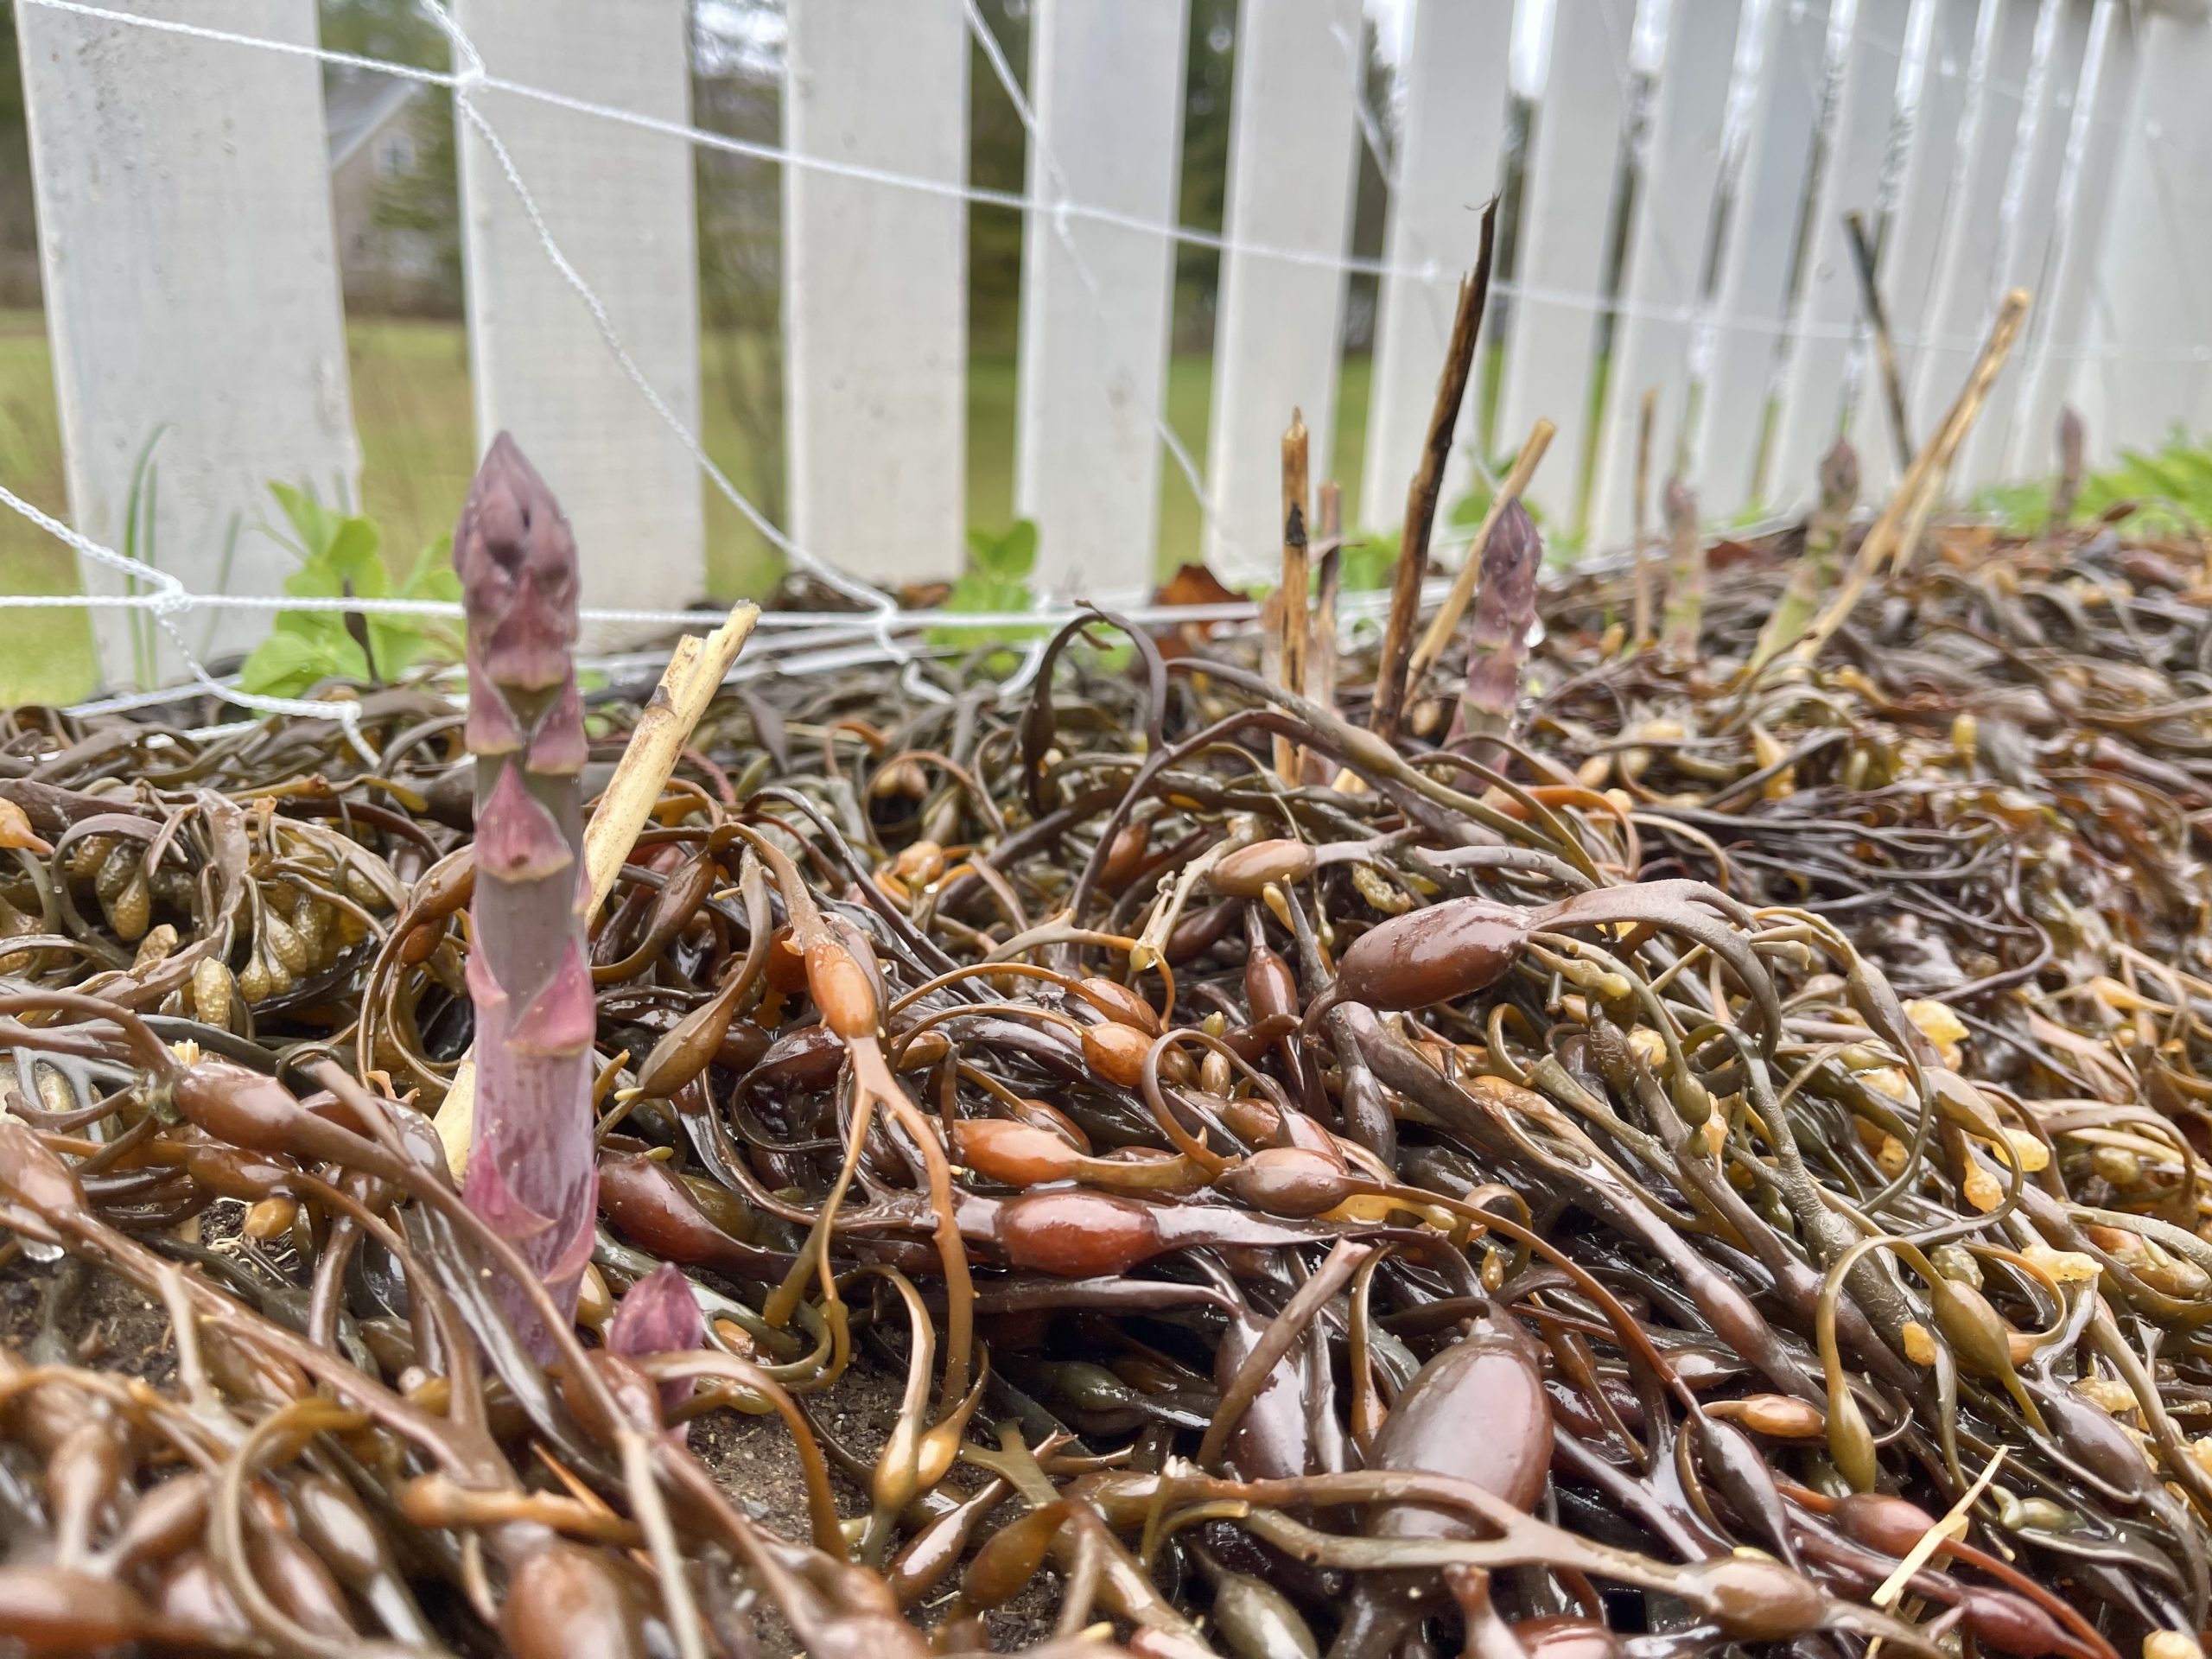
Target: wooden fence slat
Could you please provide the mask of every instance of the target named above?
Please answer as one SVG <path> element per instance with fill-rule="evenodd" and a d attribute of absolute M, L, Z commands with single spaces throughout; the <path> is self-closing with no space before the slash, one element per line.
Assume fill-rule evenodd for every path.
<path fill-rule="evenodd" d="M 1532 117 L 1522 208 L 1515 296 L 1504 343 L 1505 360 L 1496 440 L 1501 446 L 1517 446 L 1537 417 L 1551 418 L 1559 429 L 1529 495 L 1558 524 L 1579 530 L 1598 317 L 1589 301 L 1603 290 L 1622 145 L 1635 8 L 1633 0 L 1558 0 L 1546 79 Z"/>
<path fill-rule="evenodd" d="M 2109 219 L 2113 176 L 2126 134 L 2139 67 L 2138 27 L 2126 0 L 2099 0 L 2080 92 L 2073 110 L 2066 175 L 2059 185 L 2053 254 L 2029 334 L 2024 378 L 2007 454 L 2006 471 L 2014 478 L 2034 478 L 2054 469 L 2056 425 L 2075 377 L 2087 333 L 2089 293 Z"/>
<path fill-rule="evenodd" d="M 81 533 L 120 551 L 132 533 L 125 520 L 142 456 L 148 459 L 137 550 L 197 593 L 276 594 L 296 563 L 265 527 L 283 522 L 266 487 L 272 480 L 311 488 L 326 502 L 357 500 L 358 468 L 326 157 L 320 71 L 314 60 L 24 6 L 16 8 L 38 205 L 44 294 L 73 521 Z M 305 45 L 317 37 L 312 0 L 114 0 L 133 13 Z M 94 612 L 104 673 L 111 686 L 176 683 L 188 677 L 182 657 L 146 613 Z M 178 615 L 175 626 L 203 658 L 251 647 L 270 632 L 266 612 L 203 611 Z M 89 593 L 122 593 L 120 575 L 89 562 L 83 573 Z"/>
<path fill-rule="evenodd" d="M 2031 0 L 1988 0 L 1978 25 L 1936 281 L 1918 320 L 1898 319 L 1909 379 L 1909 407 L 1916 436 L 1929 432 L 1956 397 L 2005 289 L 1999 279 L 2004 188 L 2016 143 L 2038 12 Z"/>
<path fill-rule="evenodd" d="M 1226 582 L 1272 579 L 1280 574 L 1281 437 L 1294 407 L 1302 410 L 1317 466 L 1325 472 L 1332 452 L 1344 276 L 1334 265 L 1283 259 L 1235 245 L 1247 244 L 1338 259 L 1348 247 L 1353 199 L 1357 88 L 1361 66 L 1359 0 L 1244 0 L 1238 15 L 1225 219 L 1211 396 L 1208 481 L 1216 518 L 1208 532 L 1209 562 Z"/>
<path fill-rule="evenodd" d="M 2026 287 L 2035 297 L 2031 325 L 2040 325 L 2049 296 L 2045 292 L 2059 188 L 2082 79 L 2094 9 L 2092 0 L 2047 0 L 2024 104 L 2011 176 L 2005 185 L 2007 221 L 2000 242 L 1999 279 L 2005 288 Z M 2031 326 L 2004 366 L 1955 464 L 1951 486 L 1962 498 L 2001 477 L 2030 355 L 2039 329 Z"/>
<path fill-rule="evenodd" d="M 639 394 L 581 299 L 553 263 L 489 144 L 465 121 L 460 136 L 467 300 L 478 444 L 508 429 L 557 495 L 576 535 L 585 607 L 678 608 L 705 594 L 702 478 L 687 447 Z M 637 368 L 689 430 L 698 432 L 701 410 L 693 156 L 683 142 L 493 90 L 475 93 L 477 106 L 504 143 L 558 249 L 594 292 Z M 494 75 L 522 84 L 679 124 L 690 119 L 689 19 L 683 0 L 629 0 L 617 28 L 593 0 L 457 0 L 455 17 Z M 654 636 L 654 626 L 590 624 L 585 641 L 602 648 Z"/>
<path fill-rule="evenodd" d="M 2091 306 L 2092 341 L 2107 353 L 2082 363 L 2075 393 L 2085 418 L 2093 461 L 2108 461 L 2124 449 L 2156 448 L 2178 426 L 2197 434 L 2212 426 L 2212 169 L 2202 160 L 2212 143 L 2212 28 L 2196 19 L 2158 12 L 2139 23 L 2142 45 L 2139 91 L 2128 118 Z"/>
<path fill-rule="evenodd" d="M 1892 328 L 1904 336 L 1897 346 L 1908 388 L 1920 321 L 1933 288 L 1954 181 L 1975 31 L 1982 0 L 1914 0 L 1897 93 L 1904 148 L 1894 200 L 1875 232 L 1878 242 L 1878 282 Z M 1899 475 L 1891 416 L 1872 361 L 1852 415 L 1851 435 L 1859 455 L 1864 494 L 1871 499 L 1885 496 Z"/>
<path fill-rule="evenodd" d="M 1175 254 L 1170 237 L 1083 219 L 1068 220 L 1065 242 L 1047 214 L 1032 211 L 1024 231 L 1015 505 L 1039 524 L 1039 590 L 1064 594 L 1147 587 L 1157 541 L 1161 446 L 1154 422 L 1163 410 Z M 1186 0 L 1155 0 L 1131 8 L 1120 0 L 1039 0 L 1033 13 L 1031 90 L 1039 136 L 1027 154 L 1029 195 L 1107 209 L 1166 226 L 1176 219 L 1184 80 Z M 1068 250 L 1071 240 L 1087 273 L 1078 270 Z"/>
<path fill-rule="evenodd" d="M 1513 6 L 1510 0 L 1417 0 L 1400 70 L 1402 110 L 1395 183 L 1385 238 L 1386 260 L 1401 270 L 1381 283 L 1360 504 L 1362 519 L 1378 527 L 1396 523 L 1427 434 L 1439 370 L 1447 347 L 1459 283 L 1478 256 L 1480 207 L 1497 188 L 1504 125 Z M 1470 467 L 1461 442 L 1446 467 L 1441 498 L 1448 503 L 1465 491 Z"/>
<path fill-rule="evenodd" d="M 960 199 L 794 167 L 785 171 L 785 371 L 792 537 L 804 548 L 860 575 L 887 580 L 950 575 L 961 568 L 965 524 L 966 207 Z M 969 41 L 959 0 L 791 0 L 786 49 L 785 143 L 798 152 L 962 186 L 967 175 Z"/>
<path fill-rule="evenodd" d="M 1770 5 L 1748 127 L 1747 149 L 1733 200 L 1710 325 L 1708 363 L 1701 381 L 1694 469 L 1701 510 L 1708 518 L 1732 516 L 1753 501 L 1757 463 L 1767 425 L 1769 395 L 1786 311 L 1795 237 L 1780 227 L 1795 225 L 1807 181 L 1824 76 L 1828 7 L 1825 0 Z"/>
<path fill-rule="evenodd" d="M 1814 498 L 1819 462 L 1843 428 L 1851 342 L 1833 331 L 1850 327 L 1863 317 L 1858 272 L 1844 215 L 1856 212 L 1870 230 L 1878 223 L 1883 172 L 1892 132 L 1897 80 L 1909 11 L 1908 0 L 1859 0 L 1851 27 L 1818 194 L 1812 211 L 1808 266 L 1802 280 L 1772 449 L 1760 486 L 1760 495 L 1777 511 L 1789 510 Z"/>
<path fill-rule="evenodd" d="M 1614 348 L 1601 455 L 1595 480 L 1590 543 L 1600 551 L 1626 545 L 1631 536 L 1640 401 L 1646 389 L 1656 389 L 1653 441 L 1654 495 L 1675 463 L 1688 399 L 1691 322 L 1705 269 L 1741 10 L 1738 0 L 1709 0 L 1705 3 L 1674 6 L 1669 12 L 1639 192 L 1643 201 L 1630 233 L 1621 286 L 1622 307 Z M 1660 508 L 1655 499 L 1646 509 L 1655 518 Z"/>

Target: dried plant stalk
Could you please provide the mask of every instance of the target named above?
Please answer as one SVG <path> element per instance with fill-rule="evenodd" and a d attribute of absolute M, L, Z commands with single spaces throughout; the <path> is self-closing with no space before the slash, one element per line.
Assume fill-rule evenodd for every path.
<path fill-rule="evenodd" d="M 1338 623 L 1343 542 L 1341 486 L 1332 480 L 1319 486 L 1313 553 L 1318 555 L 1318 579 L 1310 628 L 1305 696 L 1324 709 L 1334 713 L 1338 677 Z"/>
<path fill-rule="evenodd" d="M 1632 533 L 1631 551 L 1634 591 L 1632 649 L 1641 652 L 1651 644 L 1653 617 L 1653 585 L 1648 541 L 1648 515 L 1651 454 L 1657 393 L 1656 388 L 1647 388 L 1641 397 L 1632 505 Z"/>
<path fill-rule="evenodd" d="M 1497 203 L 1494 197 L 1484 208 L 1477 264 L 1460 288 L 1452 331 L 1440 373 L 1423 454 L 1411 485 L 1375 688 L 1370 728 L 1387 741 L 1395 739 L 1406 700 L 1421 582 L 1426 572 L 1431 532 L 1459 410 L 1464 402 L 1491 275 Z"/>
<path fill-rule="evenodd" d="M 1705 589 L 1705 560 L 1699 534 L 1695 496 L 1679 478 L 1670 478 L 1664 489 L 1663 500 L 1669 543 L 1669 577 L 1663 618 L 1662 647 L 1684 658 L 1694 656 L 1698 649 Z"/>
<path fill-rule="evenodd" d="M 1815 617 L 1823 597 L 1834 588 L 1837 577 L 1836 556 L 1859 491 L 1859 467 L 1856 452 L 1846 439 L 1839 438 L 1821 465 L 1819 502 L 1808 522 L 1803 552 L 1782 596 L 1763 627 L 1747 668 L 1754 675 L 1781 652 L 1792 646 Z"/>
<path fill-rule="evenodd" d="M 1845 582 L 1795 648 L 1800 655 L 1812 658 L 1852 611 L 1870 582 L 1893 559 L 1900 569 L 1907 563 L 1942 480 L 2017 339 L 2029 308 L 2030 296 L 2022 289 L 2006 294 L 1976 362 L 1945 421 L 1914 459 L 1887 506 L 1866 535 Z"/>
<path fill-rule="evenodd" d="M 1275 619 L 1279 632 L 1280 679 L 1286 690 L 1297 696 L 1305 696 L 1309 642 L 1308 588 L 1310 583 L 1307 522 L 1309 463 L 1308 433 L 1300 411 L 1295 409 L 1281 442 L 1282 540 L 1281 573 Z M 1277 773 L 1287 785 L 1297 783 L 1300 766 L 1296 748 L 1288 739 L 1278 736 L 1274 742 Z"/>
<path fill-rule="evenodd" d="M 2050 511 L 2053 528 L 2063 526 L 2072 518 L 2083 477 L 2085 455 L 2085 433 L 2082 420 L 2071 406 L 2063 408 L 2057 427 L 2058 474 L 2055 483 Z"/>

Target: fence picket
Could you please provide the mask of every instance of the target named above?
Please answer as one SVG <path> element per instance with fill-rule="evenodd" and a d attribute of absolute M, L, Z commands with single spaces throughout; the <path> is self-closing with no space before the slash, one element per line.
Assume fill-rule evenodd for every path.
<path fill-rule="evenodd" d="M 2057 194 L 2065 163 L 2075 99 L 2080 93 L 2093 11 L 2092 0 L 2048 0 L 2025 92 L 2012 175 L 2007 178 L 1998 278 L 2005 288 L 2024 287 L 2033 294 L 2038 312 L 2048 305 L 2045 278 L 2053 246 Z M 2027 368 L 2028 349 L 2014 351 L 1994 385 L 1954 469 L 1953 487 L 1961 497 L 1999 479 L 2005 458 Z M 2031 330 L 2022 344 L 2031 350 L 2036 336 Z"/>
<path fill-rule="evenodd" d="M 1381 283 L 1360 505 L 1363 520 L 1384 526 L 1397 522 L 1427 431 L 1438 374 L 1450 337 L 1459 283 L 1477 257 L 1480 207 L 1497 188 L 1502 153 L 1512 22 L 1512 0 L 1417 0 L 1401 71 L 1403 115 L 1385 239 L 1386 258 L 1397 270 Z M 1445 474 L 1442 499 L 1453 500 L 1465 490 L 1470 469 L 1465 446 L 1472 429 L 1464 410 L 1460 440 Z"/>
<path fill-rule="evenodd" d="M 696 601 L 705 590 L 702 480 L 689 448 L 640 397 L 578 296 L 548 257 L 528 212 L 483 136 L 465 124 L 460 143 L 471 365 L 479 447 L 509 429 L 559 497 L 576 535 L 585 607 L 668 608 Z M 686 145 L 632 127 L 581 124 L 569 111 L 486 89 L 473 95 L 512 158 L 555 244 L 597 296 L 626 353 L 671 412 L 695 435 L 701 418 L 694 166 Z M 671 122 L 690 118 L 688 12 L 683 0 L 632 0 L 620 29 L 601 29 L 593 0 L 457 0 L 455 19 L 497 76 Z M 588 643 L 605 646 L 653 636 L 655 628 L 594 624 Z"/>
<path fill-rule="evenodd" d="M 1925 306 L 1934 286 L 1951 197 L 1980 0 L 1914 0 L 1898 88 L 1898 116 L 1904 148 L 1895 198 L 1875 232 L 1878 251 L 1878 281 L 1887 315 L 1897 335 L 1900 369 L 1909 392 Z M 1851 435 L 1859 456 L 1865 494 L 1876 499 L 1887 492 L 1898 476 L 1895 440 L 1887 402 L 1878 382 L 1878 366 L 1871 361 L 1851 418 Z M 1925 435 L 1916 424 L 1911 432 L 1916 441 Z"/>
<path fill-rule="evenodd" d="M 1879 220 L 1880 194 L 1896 111 L 1896 94 L 1909 11 L 1908 0 L 1859 0 L 1841 66 L 1840 81 L 1817 195 L 1811 209 L 1808 257 L 1792 326 L 1802 332 L 1790 347 L 1773 446 L 1759 493 L 1776 510 L 1788 510 L 1812 499 L 1819 461 L 1844 427 L 1847 396 L 1870 389 L 1846 385 L 1853 345 L 1828 331 L 1851 327 L 1863 316 L 1859 277 L 1844 215 L 1857 212 L 1872 232 Z"/>
<path fill-rule="evenodd" d="M 1497 445 L 1514 444 L 1540 413 L 1560 428 L 1533 497 L 1554 528 L 1610 550 L 1628 537 L 1642 393 L 1658 391 L 1654 471 L 1690 476 L 1709 520 L 1802 503 L 1819 454 L 1840 423 L 1857 438 L 1868 493 L 1891 488 L 1897 462 L 1840 218 L 1868 215 L 1917 440 L 1951 400 L 2003 289 L 2027 286 L 2038 302 L 1954 471 L 1955 493 L 2047 469 L 2059 407 L 2082 410 L 2095 463 L 2212 423 L 2212 0 L 1396 0 L 1406 16 L 1360 516 L 1389 524 L 1415 460 L 1452 305 L 1509 135 L 1515 29 L 1543 15 L 1555 37 L 1532 113 L 1511 286 L 1499 295 Z M 291 568 L 266 485 L 290 481 L 351 501 L 359 473 L 329 196 L 325 128 L 308 0 L 112 0 L 123 16 L 17 7 L 55 380 L 73 517 L 88 537 L 146 553 L 187 588 L 174 648 L 150 612 L 95 614 L 108 680 L 166 683 L 264 635 L 264 616 L 200 601 L 274 594 Z M 673 609 L 704 588 L 704 515 L 690 440 L 702 418 L 687 0 L 637 0 L 612 33 L 586 0 L 454 0 L 492 80 L 459 82 L 500 142 L 464 124 L 461 146 L 468 327 L 479 435 L 512 428 L 563 496 L 583 544 L 588 607 Z M 968 187 L 968 0 L 785 0 L 783 355 L 792 536 L 855 573 L 897 582 L 957 569 L 966 518 L 967 200 L 1026 204 Z M 1137 586 L 1156 549 L 1190 0 L 1035 0 L 1014 499 L 1044 529 L 1039 587 L 1050 597 Z M 1366 0 L 1240 0 L 1209 447 L 1207 557 L 1232 582 L 1276 570 L 1279 433 L 1303 409 L 1319 472 L 1332 470 L 1365 53 Z M 124 576 L 88 569 L 93 594 L 119 593 Z M 1445 490 L 1465 487 L 1465 442 Z"/>
<path fill-rule="evenodd" d="M 1727 518 L 1753 505 L 1758 463 L 1767 427 L 1770 387 L 1789 301 L 1788 289 L 1796 237 L 1780 227 L 1795 226 L 1805 189 L 1825 78 L 1828 6 L 1824 0 L 1770 5 L 1750 111 L 1744 163 L 1736 182 L 1708 332 L 1695 350 L 1705 358 L 1692 468 L 1705 516 Z"/>
<path fill-rule="evenodd" d="M 1737 0 L 1709 0 L 1670 10 L 1639 188 L 1643 200 L 1628 245 L 1591 524 L 1591 545 L 1600 550 L 1625 546 L 1631 536 L 1640 401 L 1646 389 L 1656 389 L 1653 438 L 1653 493 L 1675 464 L 1689 394 L 1690 317 L 1700 297 L 1720 165 L 1741 8 Z"/>
<path fill-rule="evenodd" d="M 786 440 L 793 537 L 802 545 L 864 577 L 907 579 L 949 575 L 960 568 L 965 522 L 966 206 L 957 198 L 795 167 L 784 176 Z M 786 57 L 785 141 L 795 152 L 961 185 L 967 176 L 969 41 L 959 0 L 791 0 Z"/>
<path fill-rule="evenodd" d="M 2080 92 L 2072 113 L 2066 168 L 2058 188 L 2052 259 L 2028 339 L 2024 378 L 2005 465 L 2012 477 L 2037 477 L 2055 467 L 2053 445 L 2056 423 L 2080 365 L 2079 352 L 2086 339 L 2089 293 L 2110 215 L 2112 188 L 2139 68 L 2139 33 L 2126 0 L 2098 0 Z"/>
<path fill-rule="evenodd" d="M 1517 446 L 1537 417 L 1549 417 L 1559 429 L 1529 497 L 1558 524 L 1579 530 L 1598 321 L 1584 297 L 1601 292 L 1618 187 L 1635 13 L 1633 0 L 1559 0 L 1545 81 L 1531 119 L 1516 282 L 1521 289 L 1510 311 L 1496 443 Z"/>
<path fill-rule="evenodd" d="M 266 487 L 272 480 L 311 488 L 326 501 L 354 501 L 359 459 L 353 423 L 317 67 L 308 58 L 258 53 L 29 5 L 16 9 L 37 199 L 45 300 L 73 523 L 86 537 L 156 563 L 194 593 L 276 592 L 296 562 L 265 526 L 282 521 Z M 310 0 L 114 0 L 124 10 L 300 44 L 315 41 L 315 10 Z M 188 674 L 183 657 L 145 611 L 93 613 L 104 675 L 112 687 L 176 683 Z M 174 620 L 194 652 L 206 658 L 249 647 L 268 633 L 268 616 L 211 609 Z M 119 594 L 126 578 L 89 562 L 82 572 L 89 593 Z"/>
<path fill-rule="evenodd" d="M 1901 324 L 1903 331 L 1919 339 L 1905 348 L 1910 413 L 1916 435 L 1927 434 L 1955 397 L 2004 289 L 1999 282 L 2004 187 L 2018 135 L 2024 84 L 2033 51 L 2038 10 L 2029 0 L 1986 0 L 1978 27 L 1935 283 L 1918 326 Z"/>
<path fill-rule="evenodd" d="M 1325 476 L 1332 452 L 1344 277 L 1333 264 L 1293 262 L 1236 245 L 1256 245 L 1338 260 L 1348 245 L 1353 197 L 1357 86 L 1361 68 L 1361 9 L 1357 0 L 1244 0 L 1238 18 L 1224 252 L 1221 264 L 1207 474 L 1215 516 L 1208 531 L 1209 562 L 1227 582 L 1269 578 L 1280 571 L 1281 437 L 1294 406 L 1303 411 L 1317 476 Z"/>
<path fill-rule="evenodd" d="M 1059 594 L 1142 587 L 1151 580 L 1157 536 L 1161 453 L 1155 420 L 1162 413 L 1174 262 L 1172 240 L 1153 232 L 1077 219 L 1060 229 L 1033 210 L 1024 232 L 1015 496 L 1017 510 L 1039 524 L 1039 589 Z M 1116 0 L 1040 0 L 1033 15 L 1031 90 L 1039 132 L 1027 158 L 1031 197 L 1068 200 L 1169 224 L 1177 213 L 1186 0 L 1156 0 L 1132 8 Z"/>
<path fill-rule="evenodd" d="M 2158 12 L 2139 23 L 2142 43 L 2139 86 L 2126 131 L 2091 306 L 2092 339 L 2105 355 L 2083 361 L 2077 387 L 2094 459 L 2109 460 L 2126 448 L 2157 447 L 2177 427 L 2199 434 L 2212 425 L 2212 168 L 2202 163 L 2202 146 L 2212 143 L 2212 29 L 2197 18 Z"/>

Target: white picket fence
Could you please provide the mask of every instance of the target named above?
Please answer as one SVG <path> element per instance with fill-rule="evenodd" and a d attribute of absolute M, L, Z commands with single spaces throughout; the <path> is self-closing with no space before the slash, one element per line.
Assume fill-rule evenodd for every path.
<path fill-rule="evenodd" d="M 2057 411 L 2076 404 L 2101 454 L 2212 425 L 2212 32 L 2197 5 L 2129 0 L 1370 0 L 1402 41 L 1395 108 L 1363 109 L 1361 0 L 1241 0 L 1225 227 L 1217 237 L 1178 221 L 1186 0 L 1033 0 L 1027 79 L 1001 56 L 974 0 L 789 0 L 783 143 L 752 145 L 690 126 L 687 0 L 454 0 L 453 72 L 373 66 L 448 88 L 461 116 L 468 332 L 479 437 L 512 429 L 576 523 L 597 639 L 634 633 L 704 590 L 703 486 L 724 491 L 798 562 L 878 583 L 952 572 L 965 530 L 966 215 L 1026 212 L 1015 506 L 1039 522 L 1049 594 L 1127 594 L 1151 578 L 1162 465 L 1181 468 L 1205 510 L 1210 557 L 1233 581 L 1273 569 L 1280 435 L 1294 404 L 1329 454 L 1349 271 L 1380 278 L 1362 502 L 1384 528 L 1405 496 L 1480 204 L 1500 188 L 1513 99 L 1528 99 L 1513 271 L 1494 284 L 1486 339 L 1503 343 L 1494 447 L 1510 449 L 1540 415 L 1560 429 L 1533 493 L 1552 522 L 1612 548 L 1629 535 L 1638 401 L 1656 390 L 1658 464 L 1694 481 L 1709 519 L 1802 505 L 1821 449 L 1848 429 L 1878 488 L 1896 471 L 1843 219 L 1864 215 L 1903 363 L 1911 433 L 1929 432 L 2007 288 L 2034 290 L 2032 320 L 1961 461 L 1955 487 L 2045 471 Z M 314 0 L 18 0 L 47 296 L 73 523 L 111 681 L 128 677 L 119 610 L 195 611 L 193 647 L 221 651 L 259 637 L 286 560 L 252 525 L 268 480 L 304 480 L 349 498 L 359 478 L 326 162 Z M 782 163 L 789 524 L 766 526 L 702 449 L 693 145 Z M 1209 444 L 1186 452 L 1164 419 L 1175 252 L 1190 242 L 1222 251 Z M 1015 197 L 968 185 L 970 44 L 1028 127 L 1027 190 Z M 159 540 L 168 575 L 133 598 L 97 550 L 123 546 L 137 457 L 162 432 Z M 1394 124 L 1383 257 L 1350 257 L 1356 158 Z M 159 677 L 194 671 L 174 626 Z"/>

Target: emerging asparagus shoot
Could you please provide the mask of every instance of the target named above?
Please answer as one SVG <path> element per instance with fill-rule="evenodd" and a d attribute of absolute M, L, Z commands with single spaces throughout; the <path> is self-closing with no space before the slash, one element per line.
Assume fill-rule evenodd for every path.
<path fill-rule="evenodd" d="M 1503 507 L 1484 547 L 1469 640 L 1465 683 L 1452 738 L 1476 738 L 1470 753 L 1481 764 L 1496 765 L 1499 752 L 1497 744 L 1484 740 L 1506 734 L 1511 728 L 1536 609 L 1537 576 L 1541 560 L 1541 539 L 1526 507 L 1516 498 Z"/>
<path fill-rule="evenodd" d="M 475 1011 L 478 1094 L 463 1196 L 537 1271 L 556 1306 L 572 1313 L 592 1245 L 597 1190 L 590 1100 L 594 1006 L 586 960 L 580 777 L 587 749 L 571 654 L 577 631 L 577 567 L 573 536 L 546 484 L 505 433 L 487 452 L 464 505 L 452 544 L 467 620 L 468 747 L 476 760 L 476 870 L 467 977 Z M 518 1286 L 501 1284 L 500 1300 L 520 1334 L 543 1358 L 552 1357 L 552 1339 Z"/>

